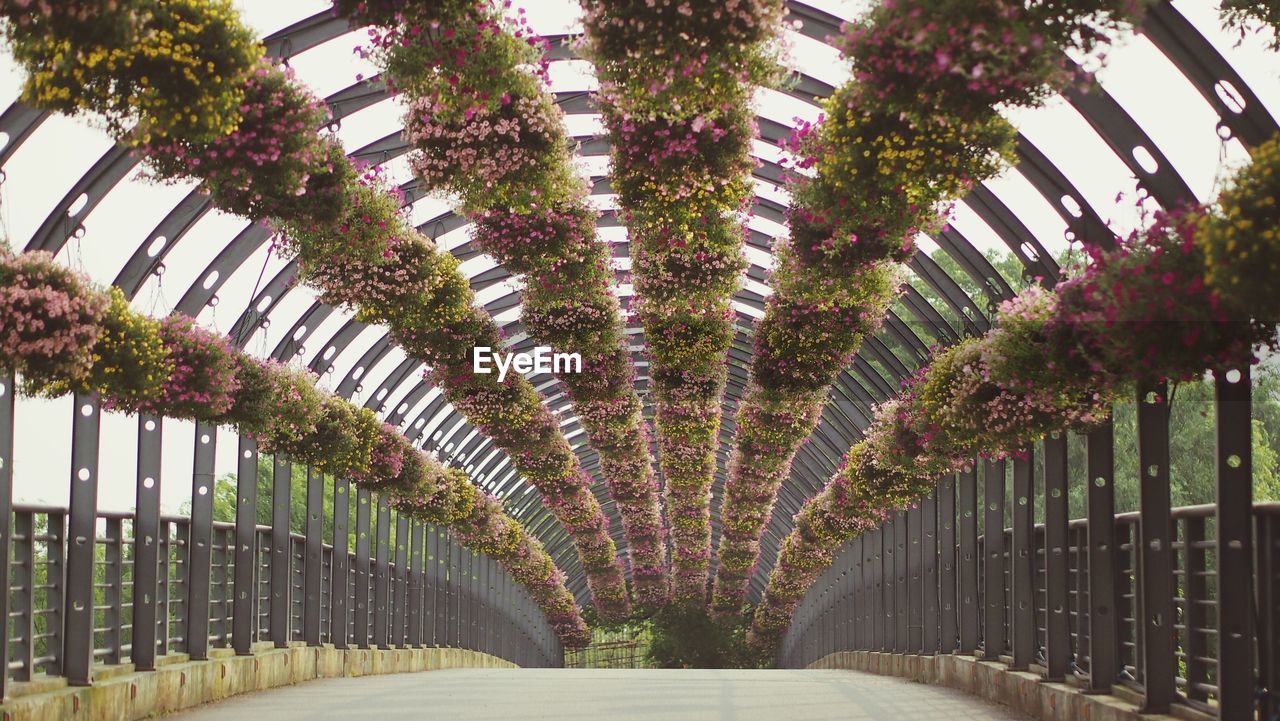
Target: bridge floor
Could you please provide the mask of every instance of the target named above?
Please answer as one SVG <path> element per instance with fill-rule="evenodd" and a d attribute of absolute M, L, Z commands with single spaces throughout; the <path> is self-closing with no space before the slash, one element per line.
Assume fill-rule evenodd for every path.
<path fill-rule="evenodd" d="M 246 695 L 169 718 L 175 721 L 326 721 L 428 719 L 455 721 L 780 721 L 1019 721 L 1026 717 L 956 691 L 880 676 L 847 671 L 637 670 L 478 669 L 321 680 L 286 688 Z"/>

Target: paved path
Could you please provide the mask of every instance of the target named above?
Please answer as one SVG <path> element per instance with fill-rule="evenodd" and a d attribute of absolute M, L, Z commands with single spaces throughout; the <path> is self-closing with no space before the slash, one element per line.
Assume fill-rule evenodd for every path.
<path fill-rule="evenodd" d="M 411 719 L 438 719 L 448 721 L 1021 721 L 1026 717 L 959 692 L 876 675 L 830 670 L 796 671 L 475 669 L 322 680 L 242 696 L 169 718 L 175 721 L 396 721 Z"/>

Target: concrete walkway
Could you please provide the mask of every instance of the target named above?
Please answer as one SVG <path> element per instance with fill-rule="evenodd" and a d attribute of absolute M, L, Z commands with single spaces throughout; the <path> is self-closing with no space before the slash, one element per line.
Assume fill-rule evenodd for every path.
<path fill-rule="evenodd" d="M 437 719 L 444 721 L 939 721 L 1019 721 L 1026 717 L 959 692 L 887 677 L 848 671 L 795 671 L 477 669 L 322 680 L 243 696 L 168 718 L 178 721 L 319 721 Z"/>

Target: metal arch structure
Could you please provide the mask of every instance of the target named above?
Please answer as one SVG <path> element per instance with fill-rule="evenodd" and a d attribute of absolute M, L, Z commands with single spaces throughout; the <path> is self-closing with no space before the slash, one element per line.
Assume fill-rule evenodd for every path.
<path fill-rule="evenodd" d="M 247 302 L 231 329 L 231 338 L 242 347 L 270 321 L 289 325 L 274 354 L 287 360 L 298 356 L 316 373 L 328 372 L 358 339 L 374 334 L 374 342 L 342 373 L 335 390 L 346 398 L 365 397 L 364 404 L 404 431 L 411 440 L 450 463 L 469 467 L 477 481 L 506 500 L 509 512 L 527 524 L 569 576 L 570 589 L 582 600 L 587 586 L 568 537 L 502 453 L 449 406 L 422 376 L 422 365 L 408 358 L 392 365 L 393 345 L 384 331 L 347 319 L 329 338 L 317 338 L 317 327 L 340 312 L 318 301 L 296 317 L 285 317 L 280 304 L 292 287 L 297 265 L 284 266 Z M 928 359 L 930 345 L 951 343 L 989 329 L 988 311 L 1014 291 L 968 238 L 950 227 L 931 238 L 983 292 L 971 298 L 957 281 L 923 253 L 907 264 L 916 280 L 934 291 L 960 323 L 958 328 L 909 285 L 902 300 L 905 316 L 890 312 L 881 335 L 867 340 L 850 367 L 840 374 L 810 442 L 801 447 L 762 541 L 761 571 L 751 581 L 751 598 L 757 599 L 795 512 L 835 472 L 844 451 L 861 436 L 875 404 L 895 394 L 898 382 Z M 1219 136 L 1236 138 L 1247 147 L 1263 141 L 1276 131 L 1275 121 L 1229 63 L 1167 2 L 1152 9 L 1140 29 L 1220 116 Z M 1066 98 L 1155 200 L 1166 207 L 1192 198 L 1191 190 L 1147 133 L 1097 82 L 1088 92 L 1070 91 Z M 103 155 L 66 193 L 25 247 L 56 252 L 87 222 L 94 208 L 129 174 L 139 160 L 116 146 Z M 1115 242 L 1114 233 L 1047 154 L 1020 135 L 1015 168 L 1060 216 L 1074 240 L 1106 246 Z M 132 298 L 211 207 L 208 197 L 192 190 L 144 237 L 114 281 Z M 745 287 L 733 299 L 739 315 L 724 401 L 713 508 L 713 535 L 719 534 L 719 502 L 733 439 L 735 406 L 744 393 L 752 353 L 751 330 L 767 299 Z M 962 200 L 1023 264 L 1025 274 L 1052 286 L 1060 272 L 1048 251 L 1015 211 L 981 185 Z M 218 299 L 217 292 L 270 239 L 269 231 L 251 223 L 229 240 L 183 293 L 175 309 L 194 315 Z M 584 468 L 596 479 L 594 491 L 613 520 L 613 540 L 625 549 L 616 513 L 599 476 L 598 457 L 586 442 L 561 384 L 549 375 L 529 378 L 556 414 Z M 346 22 L 324 11 L 264 38 L 269 55 L 284 60 L 352 31 Z M 347 116 L 391 98 L 383 83 L 373 76 L 326 97 L 336 127 Z M 0 115 L 0 131 L 9 139 L 0 151 L 1 165 L 31 136 L 48 115 L 17 102 Z M 786 2 L 801 34 L 827 44 L 843 20 L 800 2 Z M 409 151 L 397 131 L 351 152 L 353 159 L 382 164 Z M 835 89 L 818 79 L 797 71 L 782 92 L 813 107 Z M 652 416 L 642 333 L 635 325 L 628 328 L 646 418 Z M 589 92 L 565 90 L 556 100 L 569 116 L 595 112 Z M 432 238 L 464 229 L 466 220 L 446 212 L 419 226 Z M 477 292 L 511 279 L 505 269 L 496 265 L 468 278 Z M 785 206 L 757 194 L 754 214 L 778 224 L 785 223 Z M 782 185 L 782 168 L 762 158 L 754 180 L 775 190 Z M 486 302 L 491 317 L 520 306 L 520 292 L 514 289 Z M 597 138 L 577 138 L 578 153 L 584 157 L 608 155 L 608 143 Z M 516 350 L 532 345 L 518 319 L 501 325 Z M 758 119 L 764 140 L 783 138 L 790 127 L 763 116 Z M 768 254 L 776 238 L 752 228 L 746 245 Z M 563 42 L 553 42 L 548 55 L 555 60 L 571 59 L 573 51 Z M 1157 161 L 1154 172 L 1145 170 L 1132 153 L 1141 146 Z M 480 255 L 469 241 L 449 250 L 463 261 Z M 363 394 L 362 380 L 379 369 L 387 373 L 378 386 Z M 746 277 L 764 283 L 769 269 L 752 263 Z M 415 181 L 404 184 L 407 205 L 422 197 Z M 606 177 L 592 182 L 593 195 L 611 193 Z M 599 226 L 618 226 L 614 213 L 604 213 Z M 627 243 L 614 244 L 614 257 L 627 257 Z"/>

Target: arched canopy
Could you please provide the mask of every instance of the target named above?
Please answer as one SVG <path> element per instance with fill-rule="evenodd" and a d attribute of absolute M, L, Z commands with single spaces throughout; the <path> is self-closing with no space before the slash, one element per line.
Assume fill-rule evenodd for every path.
<path fill-rule="evenodd" d="M 795 511 L 826 482 L 869 421 L 874 405 L 895 393 L 901 380 L 929 357 L 931 347 L 988 330 L 991 308 L 1029 278 L 1052 285 L 1062 272 L 1055 260 L 1072 244 L 1108 244 L 1137 221 L 1114 196 L 1116 188 L 1138 188 L 1162 207 L 1211 196 L 1220 159 L 1237 159 L 1275 132 L 1280 90 L 1273 71 L 1248 44 L 1238 45 L 1218 27 L 1216 12 L 1200 3 L 1180 2 L 1154 8 L 1136 36 L 1121 43 L 1088 91 L 1074 91 L 1043 108 L 1011 117 L 1020 131 L 1017 166 L 960 201 L 949 227 L 920 243 L 925 251 L 911 261 L 905 292 L 877 336 L 868 340 L 836 382 L 817 429 L 798 455 L 762 542 L 762 568 L 750 591 L 757 598 Z M 50 250 L 125 290 L 137 307 L 158 313 L 179 310 L 217 327 L 250 351 L 304 364 L 321 375 L 323 384 L 375 410 L 417 443 L 470 473 L 543 541 L 581 599 L 587 587 L 571 540 L 503 453 L 473 427 L 422 377 L 422 366 L 393 345 L 384 328 L 366 325 L 319 301 L 312 290 L 293 283 L 296 266 L 273 253 L 270 230 L 218 212 L 193 186 L 169 187 L 147 182 L 135 157 L 80 120 L 52 117 L 15 101 L 0 116 L 0 163 L 6 174 L 5 219 L 14 247 Z M 372 69 L 350 55 L 365 36 L 318 2 L 278 4 L 247 2 L 246 18 L 262 30 L 268 53 L 293 67 L 327 101 L 334 119 L 330 126 L 356 159 L 383 166 L 404 189 L 407 210 L 419 228 L 460 259 L 479 300 L 518 350 L 534 345 L 520 324 L 520 280 L 471 245 L 467 221 L 450 212 L 447 199 L 423 197 L 403 160 L 408 146 L 400 139 L 400 108 Z M 789 83 L 757 94 L 756 192 L 746 252 L 750 264 L 735 303 L 738 323 L 725 399 L 712 512 L 713 533 L 718 533 L 719 500 L 735 428 L 734 411 L 747 383 L 753 324 L 763 316 L 774 242 L 785 235 L 788 197 L 775 143 L 789 134 L 796 118 L 815 119 L 821 100 L 845 79 L 846 69 L 831 44 L 841 22 L 855 15 L 848 3 L 789 2 Z M 619 296 L 626 307 L 632 299 L 628 246 L 608 180 L 608 148 L 592 101 L 592 70 L 563 40 L 577 4 L 562 0 L 528 9 L 536 28 L 551 37 L 553 90 L 562 108 L 601 213 L 599 238 L 612 244 Z M 625 550 L 621 526 L 571 403 L 556 378 L 530 378 L 555 413 L 613 522 L 614 541 Z M 638 390 L 651 416 L 643 333 L 637 321 L 628 325 Z M 1006 250 L 1020 261 L 1025 278 L 1004 277 L 983 251 Z M 0 101 L 16 99 L 18 80 L 11 61 Z"/>

